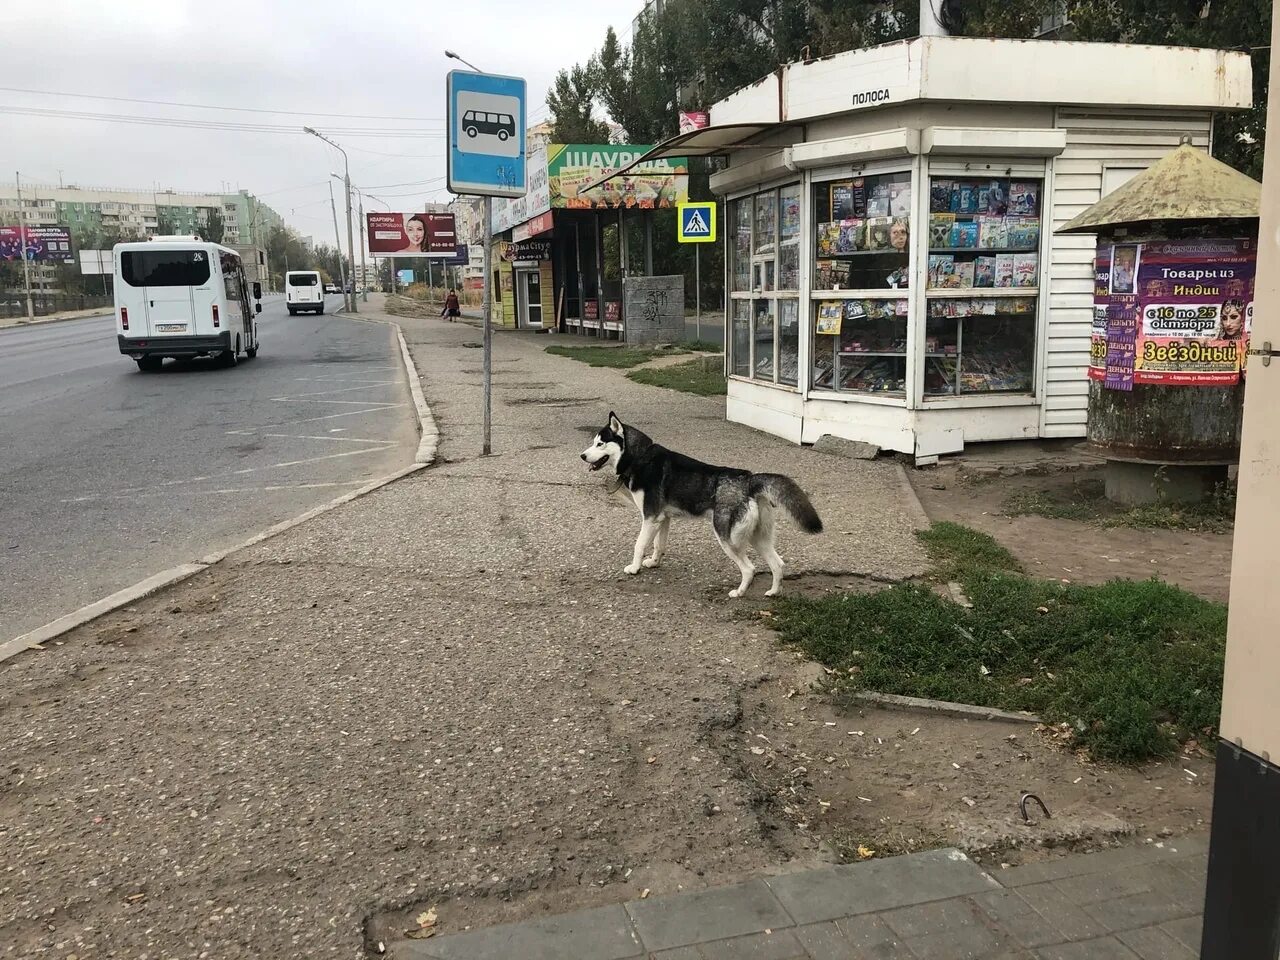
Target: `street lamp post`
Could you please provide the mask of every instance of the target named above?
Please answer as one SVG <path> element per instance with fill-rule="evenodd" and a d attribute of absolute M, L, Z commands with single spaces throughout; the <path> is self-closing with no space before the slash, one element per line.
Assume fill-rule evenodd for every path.
<path fill-rule="evenodd" d="M 483 361 L 482 365 L 483 391 L 482 455 L 491 455 L 491 385 L 492 363 L 492 337 L 491 316 L 492 312 L 491 241 L 492 197 L 486 195 L 483 199 L 483 227 L 482 231 L 484 280 L 483 285 Z M 445 50 L 446 57 L 457 60 L 477 73 L 485 73 L 452 50 Z M 447 150 L 455 131 L 449 130 L 446 142 Z"/>
<path fill-rule="evenodd" d="M 335 241 L 339 258 L 340 283 L 341 283 L 345 292 L 346 278 L 341 250 L 341 240 L 336 213 L 336 206 L 333 195 L 332 185 L 330 182 L 329 186 L 331 209 L 335 230 Z M 344 304 L 346 295 L 344 291 Z"/>
<path fill-rule="evenodd" d="M 359 220 L 362 242 L 360 250 L 361 274 L 361 299 L 366 303 L 368 298 L 368 281 L 366 261 L 366 255 L 367 240 L 363 202 L 364 193 L 357 187 L 351 184 L 349 189 L 354 190 L 359 200 Z M 337 174 L 331 172 L 331 177 L 337 178 Z"/>
<path fill-rule="evenodd" d="M 340 146 L 310 126 L 303 126 L 304 132 L 313 135 L 334 147 L 343 155 L 345 172 L 344 181 L 346 188 L 346 209 L 349 269 L 347 274 L 352 277 L 352 288 L 350 294 L 344 294 L 349 310 L 354 313 L 358 312 L 354 290 L 354 266 L 355 262 L 352 221 L 351 190 L 349 171 L 349 161 L 346 151 Z"/>
<path fill-rule="evenodd" d="M 15 180 L 17 188 L 19 231 L 20 257 L 22 261 L 23 269 L 26 304 L 26 314 L 28 321 L 34 320 L 34 312 L 30 276 L 30 268 L 26 241 L 25 214 L 22 203 L 21 182 L 20 172 L 15 172 Z"/>

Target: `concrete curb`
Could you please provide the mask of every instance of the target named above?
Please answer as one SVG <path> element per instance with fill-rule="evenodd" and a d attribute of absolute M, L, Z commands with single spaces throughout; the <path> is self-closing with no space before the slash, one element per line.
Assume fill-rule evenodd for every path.
<path fill-rule="evenodd" d="M 23 318 L 11 323 L 0 322 L 0 330 L 9 329 L 17 329 L 54 323 L 113 316 L 114 310 L 108 306 L 99 310 L 80 313 L 74 316 L 37 317 L 31 320 Z"/>
<path fill-rule="evenodd" d="M 177 566 L 156 574 L 106 597 L 72 612 L 0 645 L 0 662 L 55 638 L 98 617 L 134 602 L 165 587 L 183 581 L 207 568 L 202 562 Z"/>
<path fill-rule="evenodd" d="M 1009 711 L 990 707 L 888 694 L 864 691 L 853 694 L 852 699 L 871 705 L 883 708 L 924 711 L 968 719 L 991 720 L 1037 725 L 1043 722 L 1040 718 L 1030 713 Z"/>
<path fill-rule="evenodd" d="M 407 378 L 417 414 L 420 440 L 414 463 L 420 467 L 430 466 L 435 460 L 440 438 L 438 428 L 421 388 L 421 379 L 403 334 L 403 329 L 397 320 L 378 318 L 366 318 L 339 310 L 333 315 L 360 322 L 387 324 L 395 329 Z"/>
<path fill-rule="evenodd" d="M 206 570 L 230 556 L 267 540 L 407 476 L 425 469 L 429 464 L 416 463 L 271 527 L 225 550 L 204 556 L 195 562 L 174 567 L 156 574 L 0 645 L 0 663 L 83 625 Z"/>
<path fill-rule="evenodd" d="M 906 472 L 905 468 L 900 461 L 895 464 L 907 504 L 908 510 L 916 530 L 927 530 L 931 526 L 931 522 Z"/>
<path fill-rule="evenodd" d="M 392 474 L 369 483 L 299 515 L 276 524 L 225 550 L 204 556 L 194 563 L 181 565 L 161 572 L 15 638 L 0 644 L 0 663 L 164 588 L 187 579 L 236 553 L 263 542 L 407 476 L 425 469 L 434 462 L 439 442 L 439 432 L 421 388 L 418 375 L 399 323 L 378 319 L 367 320 L 339 312 L 335 315 L 345 319 L 376 323 L 387 323 L 395 328 L 417 414 L 420 440 L 414 463 Z"/>

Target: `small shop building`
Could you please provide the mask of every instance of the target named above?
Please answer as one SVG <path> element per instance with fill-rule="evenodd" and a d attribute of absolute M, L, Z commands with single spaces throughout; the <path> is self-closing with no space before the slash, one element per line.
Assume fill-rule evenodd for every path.
<path fill-rule="evenodd" d="M 923 464 L 979 441 L 1081 437 L 1086 433 L 1094 275 L 1094 237 L 1053 231 L 1174 149 L 1185 138 L 1201 151 L 1211 149 L 1214 114 L 1247 108 L 1251 101 L 1251 68 L 1247 54 L 1208 49 L 930 36 L 791 64 L 710 107 L 710 126 L 675 137 L 645 156 L 721 156 L 727 160 L 710 184 L 725 206 L 727 417 L 802 444 L 829 434 L 910 454 Z"/>
<path fill-rule="evenodd" d="M 634 162 L 652 149 L 651 145 L 591 144 L 548 144 L 529 153 L 529 192 L 522 198 L 494 201 L 492 220 L 492 290 L 494 322 L 507 327 L 536 330 L 548 329 L 593 336 L 622 338 L 626 327 L 624 284 L 628 277 L 652 274 L 653 211 L 673 207 L 688 198 L 688 162 L 675 155 L 640 164 Z M 629 172 L 599 184 L 594 182 L 625 165 Z"/>

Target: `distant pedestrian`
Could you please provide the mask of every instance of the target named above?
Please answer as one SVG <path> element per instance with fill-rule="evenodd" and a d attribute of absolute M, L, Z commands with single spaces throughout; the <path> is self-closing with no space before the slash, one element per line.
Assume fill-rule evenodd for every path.
<path fill-rule="evenodd" d="M 447 294 L 441 316 L 448 318 L 450 322 L 454 322 L 460 315 L 460 306 L 458 297 L 454 289 L 450 289 Z"/>

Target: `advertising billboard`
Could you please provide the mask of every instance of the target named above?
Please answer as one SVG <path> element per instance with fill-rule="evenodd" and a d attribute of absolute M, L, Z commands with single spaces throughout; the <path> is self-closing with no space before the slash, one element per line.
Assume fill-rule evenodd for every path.
<path fill-rule="evenodd" d="M 650 161 L 591 189 L 585 188 L 612 172 L 630 164 L 652 149 L 649 145 L 573 144 L 552 144 L 547 147 L 548 186 L 552 208 L 588 209 L 635 208 L 641 209 L 670 208 L 688 200 L 688 158 L 669 158 Z"/>
<path fill-rule="evenodd" d="M 366 214 L 369 251 L 373 257 L 449 257 L 455 255 L 457 242 L 454 216 L 450 213 L 382 213 L 372 212 Z"/>
<path fill-rule="evenodd" d="M 1089 378 L 1102 381 L 1110 389 L 1131 390 L 1135 384 L 1228 386 L 1240 382 L 1251 336 L 1257 244 L 1251 239 L 1205 239 L 1115 243 L 1099 239 L 1095 264 L 1095 289 Z"/>
<path fill-rule="evenodd" d="M 25 226 L 26 260 L 40 262 L 75 262 L 69 228 L 57 226 Z M 22 240 L 21 235 L 23 230 L 16 226 L 0 226 L 0 260 L 12 261 L 21 259 Z"/>
<path fill-rule="evenodd" d="M 492 231 L 496 234 L 511 229 L 551 210 L 546 149 L 538 146 L 528 157 L 528 191 L 526 195 L 515 199 L 497 199 L 493 200 Z"/>

